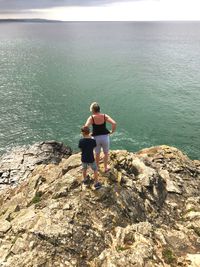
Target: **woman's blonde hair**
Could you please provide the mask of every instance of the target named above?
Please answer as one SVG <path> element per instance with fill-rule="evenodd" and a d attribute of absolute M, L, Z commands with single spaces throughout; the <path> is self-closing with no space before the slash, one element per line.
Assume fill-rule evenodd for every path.
<path fill-rule="evenodd" d="M 90 112 L 100 112 L 100 107 L 98 103 L 97 102 L 93 102 L 90 106 Z"/>

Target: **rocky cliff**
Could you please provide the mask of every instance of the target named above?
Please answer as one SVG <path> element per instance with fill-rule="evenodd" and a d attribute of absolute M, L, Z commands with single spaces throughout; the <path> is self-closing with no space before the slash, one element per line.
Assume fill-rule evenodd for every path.
<path fill-rule="evenodd" d="M 200 267 L 200 161 L 193 161 L 176 148 L 165 146 L 154 147 L 134 153 L 123 151 L 112 151 L 110 158 L 111 171 L 105 174 L 100 169 L 100 179 L 103 184 L 103 188 L 96 191 L 91 187 L 83 187 L 81 181 L 81 169 L 80 154 L 71 154 L 71 150 L 62 144 L 54 142 L 45 142 L 26 148 L 19 148 L 0 158 L 0 181 L 2 185 L 0 193 L 0 266 L 19 267 L 40 267 L 44 266 L 81 267 L 132 267 L 191 266 Z"/>

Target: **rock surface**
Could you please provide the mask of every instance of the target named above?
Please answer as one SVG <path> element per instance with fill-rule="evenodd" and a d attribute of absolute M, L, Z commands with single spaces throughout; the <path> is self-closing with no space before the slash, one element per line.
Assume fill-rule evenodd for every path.
<path fill-rule="evenodd" d="M 165 146 L 157 146 L 134 153 L 120 150 L 111 152 L 110 160 L 111 172 L 104 174 L 101 165 L 99 175 L 103 185 L 102 189 L 95 191 L 91 186 L 86 188 L 82 186 L 80 154 L 71 155 L 64 153 L 55 161 L 51 159 L 39 164 L 35 164 L 33 169 L 29 173 L 28 178 L 23 178 L 17 186 L 2 191 L 0 197 L 0 266 L 13 267 L 40 267 L 44 266 L 81 267 L 153 267 L 170 266 L 195 267 L 200 266 L 200 160 L 193 161 L 176 148 Z M 2 158 L 5 165 L 5 157 Z"/>
<path fill-rule="evenodd" d="M 12 149 L 11 151 L 1 157 L 0 158 L 0 190 L 3 189 L 9 185 L 15 185 L 26 179 L 36 166 L 42 164 L 59 163 L 63 157 L 65 158 L 69 157 L 72 153 L 71 148 L 67 147 L 63 143 L 59 143 L 55 141 L 47 141 L 45 142 L 40 142 L 28 147 L 26 146 Z"/>

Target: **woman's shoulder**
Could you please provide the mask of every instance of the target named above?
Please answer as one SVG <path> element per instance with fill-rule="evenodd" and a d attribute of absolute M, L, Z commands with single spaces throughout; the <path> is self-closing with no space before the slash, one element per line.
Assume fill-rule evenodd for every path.
<path fill-rule="evenodd" d="M 106 119 L 110 118 L 111 117 L 107 114 L 104 114 L 104 115 Z"/>
<path fill-rule="evenodd" d="M 95 113 L 97 114 L 94 114 L 90 117 L 102 117 L 106 114 L 100 113 Z"/>

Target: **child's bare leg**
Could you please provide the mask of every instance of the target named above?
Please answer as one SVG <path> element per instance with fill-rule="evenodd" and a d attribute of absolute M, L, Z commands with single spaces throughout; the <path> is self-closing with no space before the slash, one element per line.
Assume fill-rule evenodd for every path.
<path fill-rule="evenodd" d="M 101 188 L 102 186 L 100 182 L 98 180 L 98 171 L 96 170 L 94 170 L 94 181 L 95 181 L 94 185 L 94 189 L 97 190 Z"/>
<path fill-rule="evenodd" d="M 98 180 L 98 171 L 96 171 L 98 170 L 94 171 L 94 179 L 96 183 Z"/>
<path fill-rule="evenodd" d="M 83 179 L 85 179 L 87 175 L 87 169 L 83 169 Z"/>

